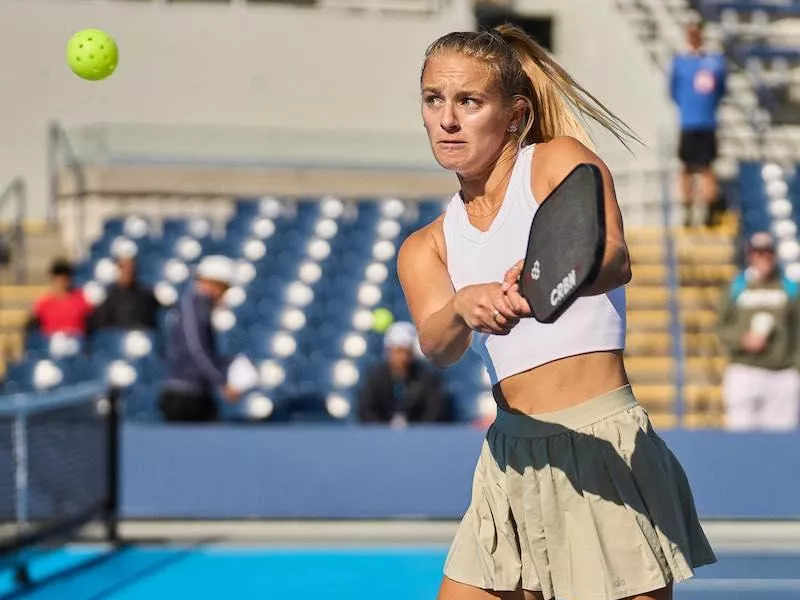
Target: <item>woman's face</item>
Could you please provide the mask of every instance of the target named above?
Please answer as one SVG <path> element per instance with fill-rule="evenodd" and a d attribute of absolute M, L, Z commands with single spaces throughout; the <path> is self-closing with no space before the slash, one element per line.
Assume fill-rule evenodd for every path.
<path fill-rule="evenodd" d="M 422 78 L 422 116 L 434 156 L 441 166 L 464 177 L 481 173 L 496 160 L 509 140 L 508 127 L 513 122 L 518 124 L 512 109 L 488 67 L 481 61 L 454 53 L 432 56 L 425 66 Z"/>

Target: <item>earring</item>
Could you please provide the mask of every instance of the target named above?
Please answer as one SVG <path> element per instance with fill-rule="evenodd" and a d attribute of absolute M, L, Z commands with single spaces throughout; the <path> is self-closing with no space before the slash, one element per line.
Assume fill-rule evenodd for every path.
<path fill-rule="evenodd" d="M 508 126 L 508 132 L 513 133 L 515 133 L 518 129 L 518 125 L 517 123 L 513 123 Z"/>

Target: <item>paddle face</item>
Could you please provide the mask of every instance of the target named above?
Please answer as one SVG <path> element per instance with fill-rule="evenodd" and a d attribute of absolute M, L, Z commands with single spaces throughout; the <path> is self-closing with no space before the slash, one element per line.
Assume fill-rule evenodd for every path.
<path fill-rule="evenodd" d="M 580 164 L 553 190 L 537 210 L 531 226 L 523 269 L 519 280 L 521 293 L 529 303 L 535 319 L 540 322 L 552 323 L 575 301 L 583 288 L 591 283 L 596 276 L 602 263 L 606 237 L 603 184 L 601 172 L 594 164 Z"/>

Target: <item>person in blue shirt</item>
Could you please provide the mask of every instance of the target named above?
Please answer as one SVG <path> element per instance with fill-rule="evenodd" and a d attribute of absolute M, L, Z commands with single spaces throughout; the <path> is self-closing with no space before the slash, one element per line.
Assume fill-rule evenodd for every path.
<path fill-rule="evenodd" d="M 703 49 L 703 38 L 702 23 L 690 25 L 687 29 L 688 52 L 675 56 L 672 63 L 670 83 L 671 97 L 679 109 L 681 130 L 679 150 L 679 158 L 683 165 L 681 176 L 682 199 L 685 213 L 684 226 L 692 226 L 692 206 L 695 178 L 699 179 L 700 187 L 699 194 L 706 207 L 705 225 L 710 226 L 714 221 L 719 188 L 711 165 L 717 156 L 717 110 L 726 90 L 727 75 L 725 57 L 721 54 L 708 52 Z"/>

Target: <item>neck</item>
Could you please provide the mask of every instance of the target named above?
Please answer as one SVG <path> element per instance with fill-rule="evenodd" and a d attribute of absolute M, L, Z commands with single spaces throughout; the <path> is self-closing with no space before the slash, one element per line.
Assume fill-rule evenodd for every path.
<path fill-rule="evenodd" d="M 468 214 L 477 217 L 489 217 L 494 215 L 502 204 L 514 166 L 517 155 L 517 148 L 514 142 L 506 144 L 499 155 L 493 160 L 480 172 L 468 175 L 458 174 L 461 187 L 460 193 Z"/>
<path fill-rule="evenodd" d="M 410 367 L 411 366 L 406 365 L 389 363 L 389 366 L 392 377 L 395 380 L 405 380 L 407 377 Z"/>

